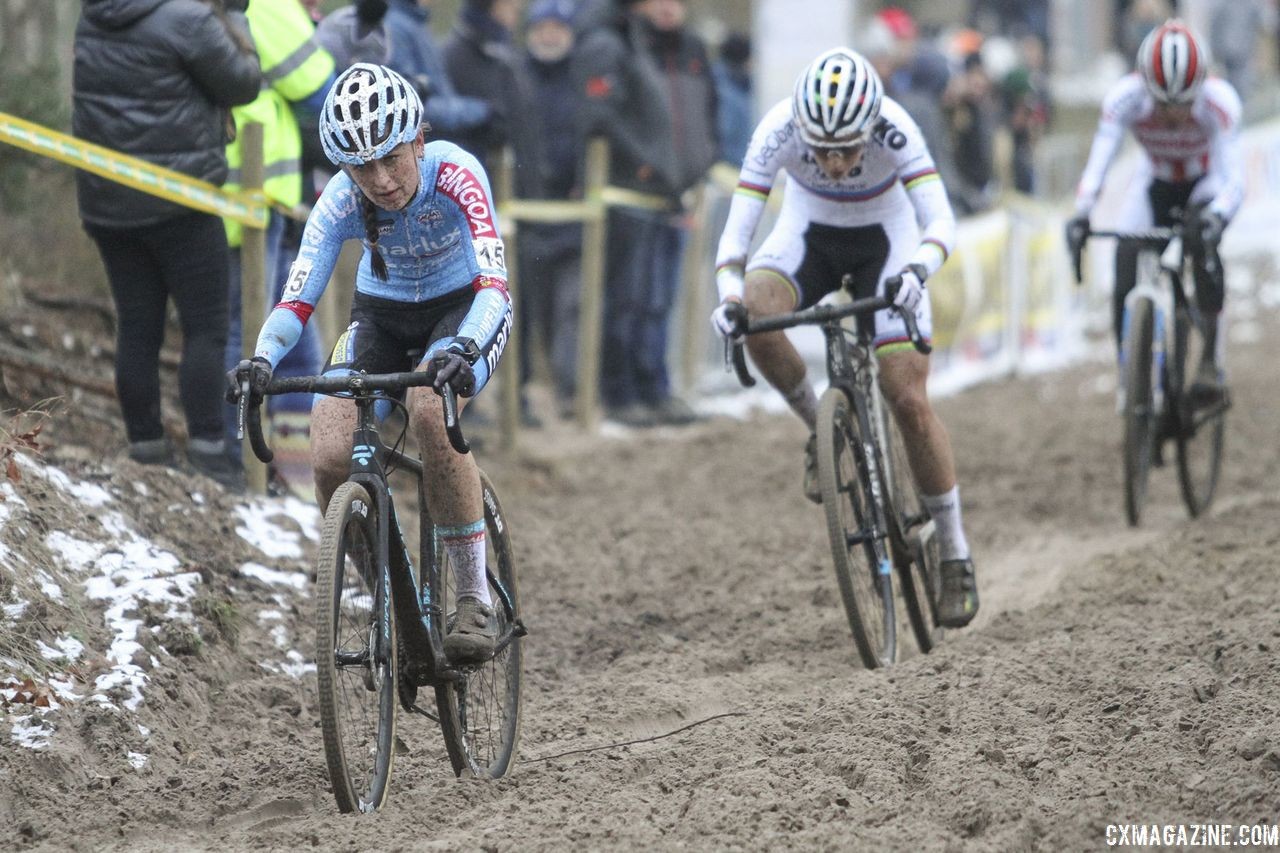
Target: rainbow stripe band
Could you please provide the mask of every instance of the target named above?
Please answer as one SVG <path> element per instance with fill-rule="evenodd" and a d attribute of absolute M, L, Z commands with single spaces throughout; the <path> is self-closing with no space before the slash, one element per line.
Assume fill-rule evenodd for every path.
<path fill-rule="evenodd" d="M 890 355 L 900 352 L 915 352 L 914 345 L 909 338 L 891 338 L 875 344 L 875 349 L 877 356 Z M 931 343 L 931 338 L 925 338 L 926 343 Z"/>
<path fill-rule="evenodd" d="M 797 284 L 786 274 L 778 269 L 767 267 L 757 267 L 748 272 L 757 272 L 771 275 L 782 281 L 789 286 L 793 293 L 794 305 L 798 306 L 801 301 L 801 292 Z"/>
<path fill-rule="evenodd" d="M 909 175 L 903 176 L 901 180 L 906 189 L 910 190 L 927 183 L 942 180 L 936 169 L 929 169 Z"/>
<path fill-rule="evenodd" d="M 734 193 L 743 195 L 763 201 L 767 200 L 772 187 L 753 184 L 740 180 Z"/>
<path fill-rule="evenodd" d="M 943 263 L 949 258 L 949 253 L 946 246 L 941 242 L 935 238 L 930 237 L 924 239 L 921 244 L 922 246 L 926 245 L 930 245 L 937 249 L 941 256 Z"/>

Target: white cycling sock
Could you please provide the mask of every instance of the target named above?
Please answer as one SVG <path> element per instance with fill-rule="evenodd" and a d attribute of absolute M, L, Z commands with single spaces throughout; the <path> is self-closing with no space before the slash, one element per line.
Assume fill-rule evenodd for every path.
<path fill-rule="evenodd" d="M 486 576 L 485 550 L 486 546 L 485 522 L 481 519 L 473 523 L 453 526 L 441 526 L 437 528 L 437 534 L 447 554 L 452 571 L 457 597 L 470 596 L 478 599 L 487 606 L 492 604 Z"/>
<path fill-rule="evenodd" d="M 793 389 L 783 394 L 785 400 L 790 407 L 802 420 L 806 425 L 811 433 L 816 432 L 816 423 L 818 402 L 812 386 L 807 377 L 803 377 Z"/>
<path fill-rule="evenodd" d="M 936 496 L 924 496 L 923 501 L 935 523 L 940 552 L 940 557 L 942 561 L 967 559 L 970 555 L 969 547 L 963 531 L 961 520 L 961 507 L 957 485 L 947 492 Z"/>

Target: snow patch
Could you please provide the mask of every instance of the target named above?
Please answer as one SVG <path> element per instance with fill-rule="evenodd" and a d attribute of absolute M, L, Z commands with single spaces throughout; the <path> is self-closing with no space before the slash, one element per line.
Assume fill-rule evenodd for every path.
<path fill-rule="evenodd" d="M 245 563 L 240 567 L 240 571 L 243 575 L 254 578 L 269 585 L 276 586 L 287 586 L 304 592 L 308 583 L 307 575 L 302 572 L 285 572 L 255 563 Z"/>
<path fill-rule="evenodd" d="M 54 728 L 35 714 L 12 717 L 11 739 L 21 746 L 33 749 L 42 749 L 48 746 L 50 740 L 54 733 Z"/>

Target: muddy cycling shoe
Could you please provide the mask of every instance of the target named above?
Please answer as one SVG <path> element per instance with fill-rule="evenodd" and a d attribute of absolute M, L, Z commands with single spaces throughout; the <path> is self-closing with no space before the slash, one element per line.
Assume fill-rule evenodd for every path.
<path fill-rule="evenodd" d="M 944 628 L 960 628 L 966 626 L 978 612 L 979 602 L 973 560 L 968 558 L 959 560 L 949 560 L 941 562 L 941 591 L 938 603 L 938 621 Z"/>
<path fill-rule="evenodd" d="M 1205 363 L 1200 365 L 1194 381 L 1188 390 L 1188 398 L 1193 406 L 1197 408 L 1206 408 L 1223 403 L 1226 399 L 1226 388 L 1222 372 L 1211 364 Z"/>
<path fill-rule="evenodd" d="M 492 609 L 472 596 L 461 596 L 458 600 L 453 622 L 444 640 L 444 650 L 451 663 L 458 665 L 479 664 L 491 659 L 495 651 L 496 623 Z"/>
<path fill-rule="evenodd" d="M 822 497 L 819 482 L 816 456 L 817 438 L 816 434 L 812 434 L 807 441 L 804 452 L 804 466 L 803 488 L 806 498 L 816 504 L 822 504 Z"/>

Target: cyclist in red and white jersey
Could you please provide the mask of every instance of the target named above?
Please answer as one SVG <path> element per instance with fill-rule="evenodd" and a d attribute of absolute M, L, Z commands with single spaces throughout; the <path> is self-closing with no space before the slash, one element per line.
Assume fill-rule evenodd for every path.
<path fill-rule="evenodd" d="M 1206 75 L 1210 61 L 1201 39 L 1182 21 L 1170 20 L 1149 34 L 1140 47 L 1135 71 L 1118 82 L 1104 99 L 1101 119 L 1076 196 L 1076 216 L 1067 224 L 1067 244 L 1077 253 L 1089 233 L 1089 217 L 1101 191 L 1105 176 L 1128 130 L 1146 153 L 1137 179 L 1146 185 L 1147 192 L 1129 195 L 1116 226 L 1121 232 L 1172 226 L 1179 210 L 1192 226 L 1187 245 L 1192 254 L 1198 307 L 1206 316 L 1206 348 L 1191 391 L 1193 398 L 1218 399 L 1223 395 L 1221 326 L 1225 292 L 1221 265 L 1205 266 L 1206 251 L 1215 251 L 1223 231 L 1240 206 L 1245 191 L 1238 134 L 1241 115 L 1241 98 L 1227 81 Z M 1117 247 L 1113 315 L 1116 338 L 1120 338 L 1124 299 L 1136 282 L 1137 247 L 1123 242 Z"/>
<path fill-rule="evenodd" d="M 874 343 L 880 358 L 880 384 L 906 443 L 911 467 L 938 528 L 943 586 L 938 618 L 949 627 L 965 626 L 977 612 L 978 598 L 973 563 L 963 529 L 950 439 L 925 394 L 929 359 L 913 349 L 898 311 L 914 312 L 922 336 L 931 337 L 931 315 L 925 280 L 945 262 L 955 240 L 955 221 L 937 170 L 917 125 L 900 105 L 885 96 L 879 76 L 864 57 L 844 47 L 821 54 L 798 79 L 793 96 L 771 108 L 753 134 L 718 250 L 716 277 L 721 300 L 711 319 L 724 338 L 739 339 L 749 316 L 766 316 L 811 306 L 839 287 L 843 274 L 853 274 L 853 298 L 883 295 L 889 280 L 897 286 L 896 309 L 875 314 Z M 806 449 L 805 492 L 810 501 L 821 502 L 816 475 L 816 397 L 801 357 L 783 331 L 749 336 L 746 343 L 755 364 L 811 431 Z M 748 259 L 750 244 L 772 186 L 785 168 L 786 190 L 778 222 L 757 252 Z"/>

